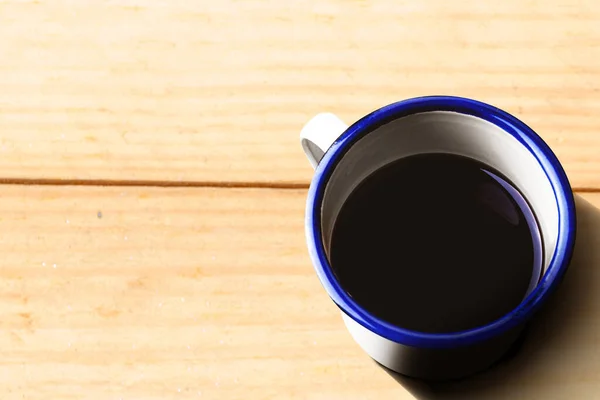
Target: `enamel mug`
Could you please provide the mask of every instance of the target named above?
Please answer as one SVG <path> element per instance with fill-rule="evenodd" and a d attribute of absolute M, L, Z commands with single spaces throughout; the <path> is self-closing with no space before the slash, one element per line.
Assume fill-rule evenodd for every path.
<path fill-rule="evenodd" d="M 386 106 L 367 115 L 348 127 L 334 115 L 326 113 L 317 115 L 301 130 L 301 144 L 315 171 L 308 194 L 305 225 L 308 250 L 318 277 L 330 297 L 341 310 L 342 318 L 352 337 L 367 354 L 380 364 L 394 371 L 411 377 L 434 380 L 461 378 L 485 369 L 501 358 L 518 338 L 525 326 L 558 286 L 568 267 L 574 246 L 576 226 L 573 194 L 565 172 L 554 153 L 532 129 L 510 114 L 485 103 L 458 97 L 435 96 L 410 99 Z M 543 246 L 542 260 L 543 274 L 538 284 L 514 310 L 489 324 L 465 331 L 438 334 L 413 331 L 386 322 L 369 313 L 349 296 L 336 280 L 329 263 L 328 254 L 335 220 L 344 202 L 361 181 L 378 169 L 401 158 L 422 153 L 446 153 L 466 156 L 493 167 L 511 180 L 528 200 L 537 218 Z M 396 307 L 411 307 L 411 304 L 397 304 Z"/>

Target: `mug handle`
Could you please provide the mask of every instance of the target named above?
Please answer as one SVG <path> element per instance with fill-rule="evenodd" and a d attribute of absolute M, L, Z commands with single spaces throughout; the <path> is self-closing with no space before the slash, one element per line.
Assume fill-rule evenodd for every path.
<path fill-rule="evenodd" d="M 320 113 L 307 122 L 301 131 L 300 136 L 302 146 L 307 157 L 313 168 L 316 168 L 319 162 L 322 158 L 327 150 L 335 141 L 348 127 L 345 123 L 332 113 Z"/>

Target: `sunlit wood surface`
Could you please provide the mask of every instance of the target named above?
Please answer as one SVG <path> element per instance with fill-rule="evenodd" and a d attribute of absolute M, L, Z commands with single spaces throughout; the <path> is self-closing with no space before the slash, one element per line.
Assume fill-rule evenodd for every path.
<path fill-rule="evenodd" d="M 340 1 L 264 1 L 62 0 L 36 1 L 0 0 L 0 205 L 0 345 L 0 397 L 8 399 L 419 399 L 596 399 L 600 389 L 600 213 L 600 44 L 600 3 L 593 1 Z M 312 172 L 299 147 L 298 134 L 304 122 L 319 111 L 333 111 L 349 123 L 378 107 L 404 98 L 431 94 L 454 94 L 483 100 L 510 111 L 534 128 L 557 153 L 578 193 L 580 228 L 575 259 L 559 295 L 532 326 L 520 351 L 495 369 L 465 382 L 433 387 L 392 377 L 376 365 L 354 344 L 312 270 L 304 244 L 304 200 Z"/>

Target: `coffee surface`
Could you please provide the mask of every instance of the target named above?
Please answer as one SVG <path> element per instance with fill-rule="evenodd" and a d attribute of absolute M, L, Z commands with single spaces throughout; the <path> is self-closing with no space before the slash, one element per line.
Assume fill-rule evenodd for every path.
<path fill-rule="evenodd" d="M 461 156 L 446 154 L 424 154 L 404 158 L 388 165 L 370 175 L 348 197 L 335 222 L 329 255 L 333 271 L 344 289 L 357 303 L 374 315 L 394 325 L 411 330 L 430 333 L 446 333 L 467 330 L 490 323 L 511 311 L 522 301 L 532 282 L 539 280 L 539 268 L 534 268 L 534 254 L 541 251 L 529 227 L 536 217 L 514 185 L 495 170 L 480 162 Z"/>

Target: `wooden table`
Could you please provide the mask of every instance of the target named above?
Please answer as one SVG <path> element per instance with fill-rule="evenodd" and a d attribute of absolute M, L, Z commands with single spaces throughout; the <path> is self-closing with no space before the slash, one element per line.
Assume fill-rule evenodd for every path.
<path fill-rule="evenodd" d="M 327 1 L 51 0 L 0 0 L 0 281 L 0 396 L 4 399 L 422 399 L 596 399 L 600 397 L 600 48 L 600 4 L 596 1 L 415 1 Z M 413 382 L 398 382 L 368 359 L 346 333 L 337 310 L 318 283 L 305 250 L 303 226 L 304 200 L 312 172 L 299 147 L 298 133 L 303 123 L 318 111 L 332 111 L 349 122 L 389 102 L 424 94 L 451 94 L 477 98 L 512 112 L 537 130 L 560 157 L 578 194 L 580 228 L 575 259 L 559 296 L 534 324 L 518 354 L 491 371 L 464 382 L 434 388 Z"/>

